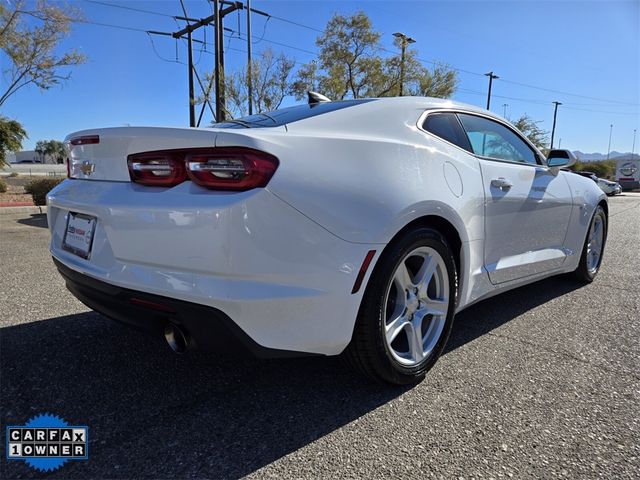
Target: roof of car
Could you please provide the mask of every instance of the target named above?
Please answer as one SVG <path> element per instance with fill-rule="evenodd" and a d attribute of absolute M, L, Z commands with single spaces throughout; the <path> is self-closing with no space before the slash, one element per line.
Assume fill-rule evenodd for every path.
<path fill-rule="evenodd" d="M 431 97 L 409 96 L 403 96 L 401 97 L 384 97 L 374 99 L 378 102 L 406 107 L 412 107 L 426 109 L 438 109 L 442 108 L 468 111 L 478 113 L 496 118 L 502 120 L 504 119 L 490 111 L 478 106 L 446 99 Z"/>

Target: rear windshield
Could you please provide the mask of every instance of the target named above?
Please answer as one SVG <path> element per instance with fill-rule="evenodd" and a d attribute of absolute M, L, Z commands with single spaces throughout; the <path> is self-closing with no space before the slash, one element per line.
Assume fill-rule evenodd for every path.
<path fill-rule="evenodd" d="M 269 112 L 261 113 L 216 123 L 211 126 L 214 128 L 251 128 L 276 127 L 345 108 L 373 101 L 373 99 L 360 99 L 358 100 L 350 100 L 326 102 L 310 105 L 298 105 Z"/>

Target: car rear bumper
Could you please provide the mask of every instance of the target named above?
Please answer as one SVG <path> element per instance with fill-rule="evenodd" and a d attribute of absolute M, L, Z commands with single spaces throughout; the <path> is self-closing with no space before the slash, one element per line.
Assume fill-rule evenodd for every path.
<path fill-rule="evenodd" d="M 122 182 L 66 180 L 48 194 L 48 220 L 52 235 L 50 251 L 59 263 L 83 276 L 119 288 L 189 303 L 221 312 L 259 346 L 269 349 L 331 355 L 339 354 L 350 341 L 364 288 L 355 294 L 351 294 L 360 266 L 369 250 L 382 251 L 381 245 L 357 244 L 340 239 L 264 189 L 235 194 L 207 191 L 187 182 L 171 189 L 155 189 Z M 96 217 L 96 226 L 89 258 L 85 259 L 61 248 L 69 211 Z M 95 309 L 115 318 L 105 310 L 109 302 L 101 302 Z M 214 333 L 218 326 L 213 316 L 205 315 Z"/>
<path fill-rule="evenodd" d="M 266 348 L 255 342 L 223 312 L 215 308 L 119 287 L 90 277 L 75 271 L 54 258 L 52 258 L 68 289 L 73 295 L 90 308 L 114 320 L 159 336 L 163 335 L 165 327 L 168 323 L 180 326 L 192 339 L 193 347 L 202 350 L 234 354 L 241 352 L 248 352 L 259 358 L 276 358 L 311 355 L 309 353 Z"/>

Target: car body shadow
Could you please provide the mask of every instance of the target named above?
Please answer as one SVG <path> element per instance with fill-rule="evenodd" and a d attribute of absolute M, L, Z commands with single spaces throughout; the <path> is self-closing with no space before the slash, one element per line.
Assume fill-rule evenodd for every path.
<path fill-rule="evenodd" d="M 445 350 L 445 354 L 490 332 L 496 328 L 541 305 L 553 299 L 569 293 L 584 286 L 567 275 L 562 275 L 538 281 L 498 295 L 487 300 L 482 301 L 464 310 L 456 315 L 454 327 Z"/>
<path fill-rule="evenodd" d="M 343 367 L 339 359 L 314 357 L 299 359 L 262 361 L 249 358 L 229 359 L 196 352 L 180 356 L 171 353 L 162 340 L 133 331 L 92 312 L 88 312 L 2 328 L 0 332 L 0 367 L 2 371 L 2 425 L 20 425 L 36 414 L 48 412 L 61 416 L 72 424 L 89 426 L 89 461 L 71 462 L 52 474 L 57 478 L 128 478 L 133 477 L 176 478 L 237 478 L 247 475 L 359 418 L 404 393 L 407 389 L 371 383 Z M 471 307 L 458 316 L 447 351 L 460 347 L 551 298 L 568 292 L 578 286 L 559 279 L 549 279 L 511 292 Z M 32 470 L 21 461 L 2 462 L 1 478 L 42 478 L 45 474 Z"/>
<path fill-rule="evenodd" d="M 31 214 L 29 218 L 21 218 L 17 220 L 16 219 L 17 223 L 28 226 L 44 228 L 48 228 L 46 212 L 41 214 Z"/>

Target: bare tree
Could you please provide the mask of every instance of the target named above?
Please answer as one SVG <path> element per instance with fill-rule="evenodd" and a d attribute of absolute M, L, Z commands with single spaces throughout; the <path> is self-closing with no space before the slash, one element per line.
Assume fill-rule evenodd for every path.
<path fill-rule="evenodd" d="M 290 91 L 290 74 L 295 62 L 282 54 L 277 56 L 269 49 L 262 53 L 260 57 L 252 62 L 252 99 L 256 112 L 263 112 L 277 109 Z M 244 68 L 225 76 L 225 91 L 228 112 L 234 116 L 246 116 L 248 107 L 247 70 Z"/>

